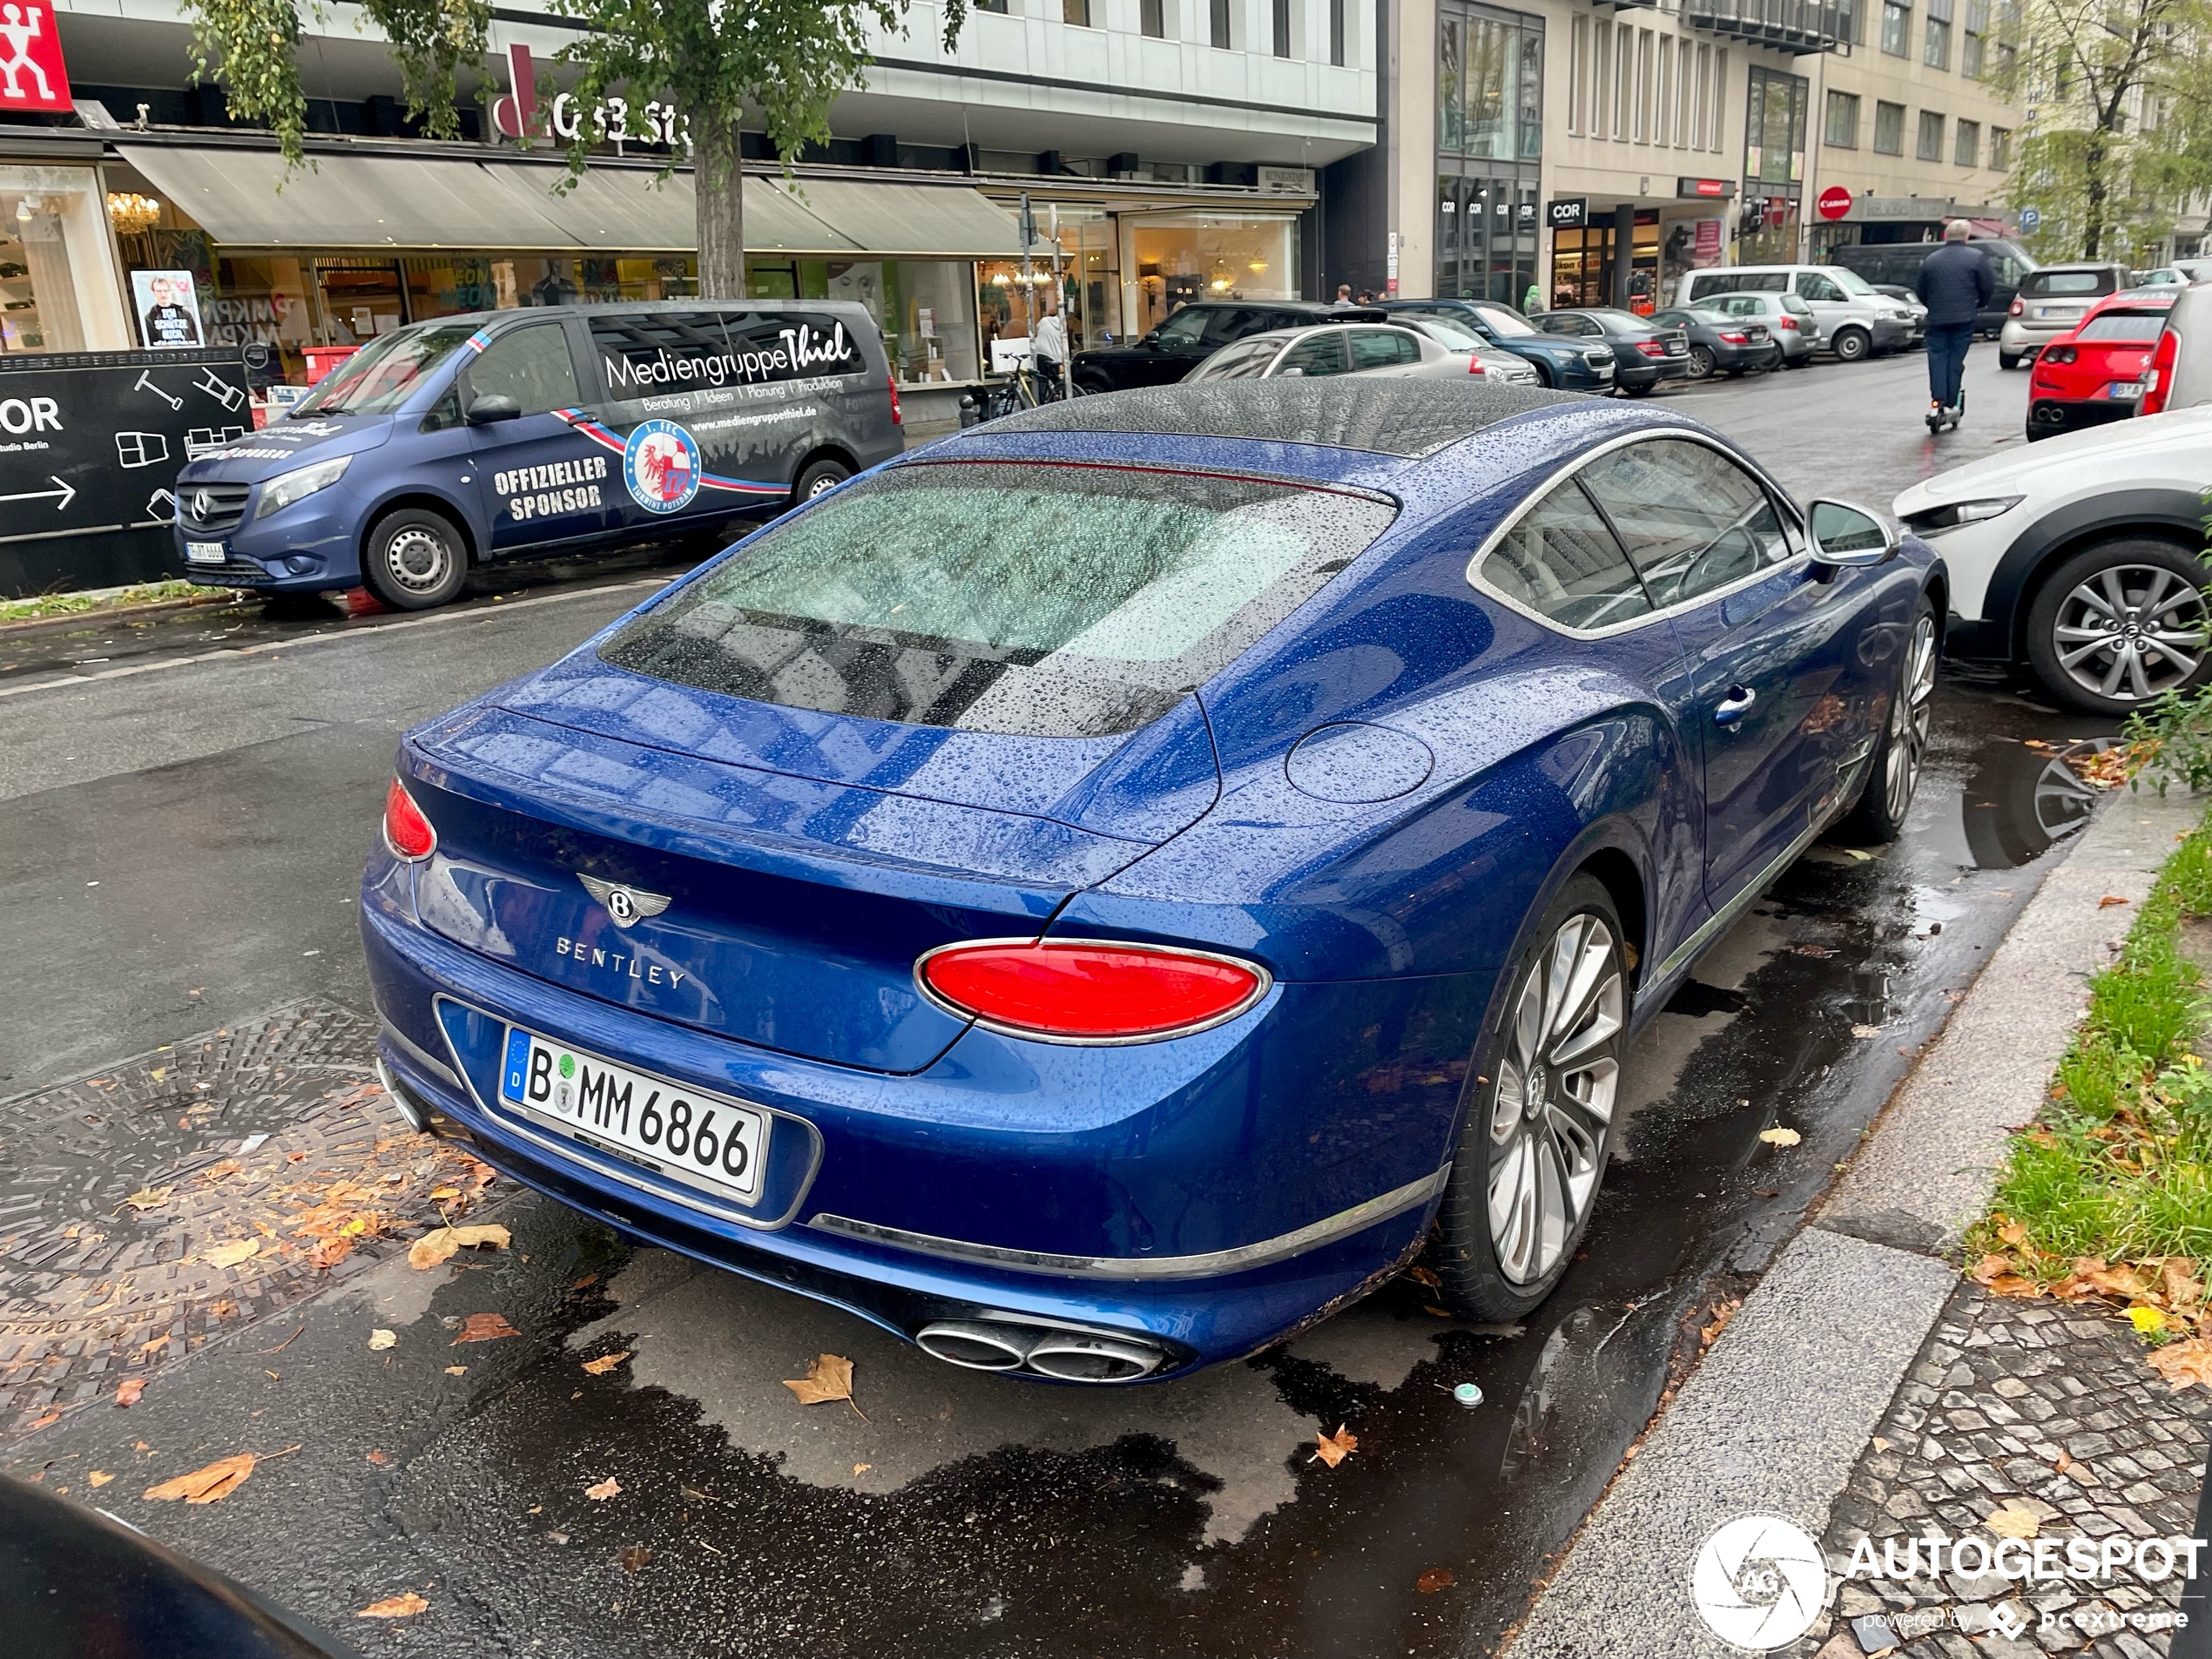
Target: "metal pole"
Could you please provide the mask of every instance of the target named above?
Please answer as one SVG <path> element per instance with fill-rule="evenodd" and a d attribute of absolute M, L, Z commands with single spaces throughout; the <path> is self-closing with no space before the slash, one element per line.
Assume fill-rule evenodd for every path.
<path fill-rule="evenodd" d="M 1061 355 L 1062 394 L 1063 400 L 1071 396 L 1072 340 L 1068 329 L 1068 304 L 1067 286 L 1062 273 L 1062 254 L 1055 203 L 1049 205 L 1049 236 L 1053 247 L 1053 263 L 1057 312 L 1061 320 Z"/>

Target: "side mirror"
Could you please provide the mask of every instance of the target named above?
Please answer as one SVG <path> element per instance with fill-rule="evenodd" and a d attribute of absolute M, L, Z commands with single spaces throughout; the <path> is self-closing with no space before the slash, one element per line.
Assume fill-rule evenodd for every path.
<path fill-rule="evenodd" d="M 1896 556 L 1901 547 L 1901 536 L 1892 523 L 1865 509 L 1838 501 L 1821 499 L 1811 503 L 1809 517 L 1814 558 L 1818 564 L 1836 569 L 1879 566 Z"/>
<path fill-rule="evenodd" d="M 1276 374 L 1275 378 L 1304 377 L 1307 372 L 1301 367 L 1294 365 L 1282 368 Z"/>
<path fill-rule="evenodd" d="M 465 412 L 465 419 L 469 425 L 482 425 L 520 418 L 522 412 L 518 401 L 511 395 L 501 394 L 482 394 L 472 398 Z"/>

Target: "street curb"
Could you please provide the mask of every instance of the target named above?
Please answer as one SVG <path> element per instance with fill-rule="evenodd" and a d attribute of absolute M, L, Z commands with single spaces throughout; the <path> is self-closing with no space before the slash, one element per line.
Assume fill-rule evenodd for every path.
<path fill-rule="evenodd" d="M 1836 1189 L 1781 1253 L 1589 1516 L 1506 1652 L 1509 1659 L 1589 1659 L 1739 1654 L 1709 1630 L 1689 1600 L 1689 1577 L 1696 1549 L 1719 1524 L 1750 1513 L 1779 1516 L 1822 1538 L 1836 1499 L 1959 1277 L 1946 1253 L 1991 1190 L 2005 1134 L 2031 1118 L 2087 1002 L 2086 974 L 2109 961 L 2179 834 L 2194 826 L 2204 810 L 2201 798 L 2125 792 L 2110 800 L 2040 886 L 1942 1031 L 1885 1108 Z"/>

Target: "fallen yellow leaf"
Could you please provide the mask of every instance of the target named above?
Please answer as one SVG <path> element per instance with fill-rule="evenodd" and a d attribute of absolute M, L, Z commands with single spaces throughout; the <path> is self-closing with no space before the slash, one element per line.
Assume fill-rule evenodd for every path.
<path fill-rule="evenodd" d="M 182 1498 L 187 1504 L 199 1505 L 217 1502 L 236 1490 L 251 1474 L 258 1460 L 253 1453 L 240 1453 L 219 1460 L 199 1469 L 146 1489 L 143 1495 L 146 1500 L 168 1501 Z"/>
<path fill-rule="evenodd" d="M 89 1475 L 89 1483 L 95 1488 L 105 1486 L 115 1478 L 112 1474 L 99 1471 L 91 1471 Z"/>
<path fill-rule="evenodd" d="M 588 1374 L 603 1375 L 611 1371 L 631 1356 L 628 1350 L 583 1362 L 581 1368 Z"/>
<path fill-rule="evenodd" d="M 808 1405 L 852 1399 L 853 1361 L 834 1354 L 822 1353 L 813 1363 L 806 1379 L 784 1380 L 784 1386 L 792 1391 L 801 1404 Z"/>
<path fill-rule="evenodd" d="M 607 1501 L 620 1494 L 623 1489 L 617 1480 L 610 1476 L 605 1480 L 585 1489 L 586 1497 L 594 1501 Z"/>
<path fill-rule="evenodd" d="M 200 1259 L 212 1267 L 223 1268 L 237 1265 L 258 1254 L 261 1246 L 261 1240 L 255 1238 L 215 1244 L 201 1253 Z"/>
<path fill-rule="evenodd" d="M 368 1345 L 373 1351 L 390 1350 L 397 1345 L 398 1339 L 396 1332 L 391 1330 L 380 1328 L 373 1330 Z"/>
<path fill-rule="evenodd" d="M 175 1190 L 173 1184 L 157 1188 L 141 1189 L 127 1196 L 124 1202 L 131 1207 L 142 1211 L 158 1207 L 166 1201 Z"/>
<path fill-rule="evenodd" d="M 1325 1433 L 1317 1433 L 1317 1448 L 1308 1460 L 1320 1460 L 1331 1468 L 1336 1467 L 1358 1447 L 1358 1439 L 1341 1423 L 1334 1437 Z"/>
<path fill-rule="evenodd" d="M 417 1592 L 408 1591 L 399 1595 L 379 1601 L 359 1611 L 355 1616 L 359 1618 L 393 1619 L 410 1617 L 427 1610 L 430 1603 Z"/>
<path fill-rule="evenodd" d="M 2038 1537 L 2040 1524 L 2040 1518 L 2033 1508 L 2015 1500 L 2006 1502 L 1985 1518 L 1985 1523 L 1992 1533 L 2001 1538 L 2031 1540 Z"/>
<path fill-rule="evenodd" d="M 2171 1343 L 2148 1352 L 2147 1362 L 2166 1379 L 2172 1390 L 2178 1392 L 2194 1383 L 2212 1391 L 2212 1339 L 2195 1338 Z"/>
<path fill-rule="evenodd" d="M 1777 1127 L 1763 1130 L 1758 1136 L 1759 1141 L 1779 1147 L 1794 1146 L 1800 1143 L 1801 1136 L 1798 1131 L 1784 1127 Z"/>
<path fill-rule="evenodd" d="M 462 1376 L 466 1374 L 469 1366 L 462 1365 L 451 1365 L 444 1368 L 447 1375 Z"/>
<path fill-rule="evenodd" d="M 126 1407 L 135 1405 L 143 1395 L 147 1382 L 142 1378 L 133 1378 L 125 1379 L 118 1385 L 114 1403 L 119 1407 Z"/>
<path fill-rule="evenodd" d="M 862 1462 L 853 1465 L 853 1472 L 855 1476 L 869 1472 L 873 1467 L 872 1463 Z"/>
<path fill-rule="evenodd" d="M 461 1332 L 452 1345 L 515 1337 L 521 1335 L 500 1313 L 482 1312 L 467 1316 Z"/>
<path fill-rule="evenodd" d="M 450 1258 L 459 1249 L 485 1246 L 504 1249 L 511 1243 L 509 1230 L 499 1224 L 481 1224 L 461 1227 L 440 1227 L 425 1235 L 410 1247 L 408 1257 L 410 1265 L 419 1270 L 431 1268 Z"/>

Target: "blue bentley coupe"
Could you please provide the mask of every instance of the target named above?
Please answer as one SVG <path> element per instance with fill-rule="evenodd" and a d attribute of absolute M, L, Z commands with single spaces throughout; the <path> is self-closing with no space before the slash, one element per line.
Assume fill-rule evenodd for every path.
<path fill-rule="evenodd" d="M 1382 1282 L 1425 1249 L 1457 1308 L 1486 1320 L 1525 1314 L 1565 1273 L 1605 1176 L 1627 1044 L 1723 929 L 1819 834 L 1888 840 L 1910 806 L 1929 727 L 1946 577 L 1924 545 L 1845 503 L 1797 504 L 1726 440 L 1675 414 L 1517 388 L 1352 379 L 1221 383 L 1090 397 L 991 423 L 872 470 L 758 531 L 557 662 L 407 734 L 362 893 L 386 1082 L 402 1109 L 522 1181 L 643 1239 L 846 1307 L 958 1366 L 1091 1384 L 1171 1377 L 1272 1344 Z"/>

